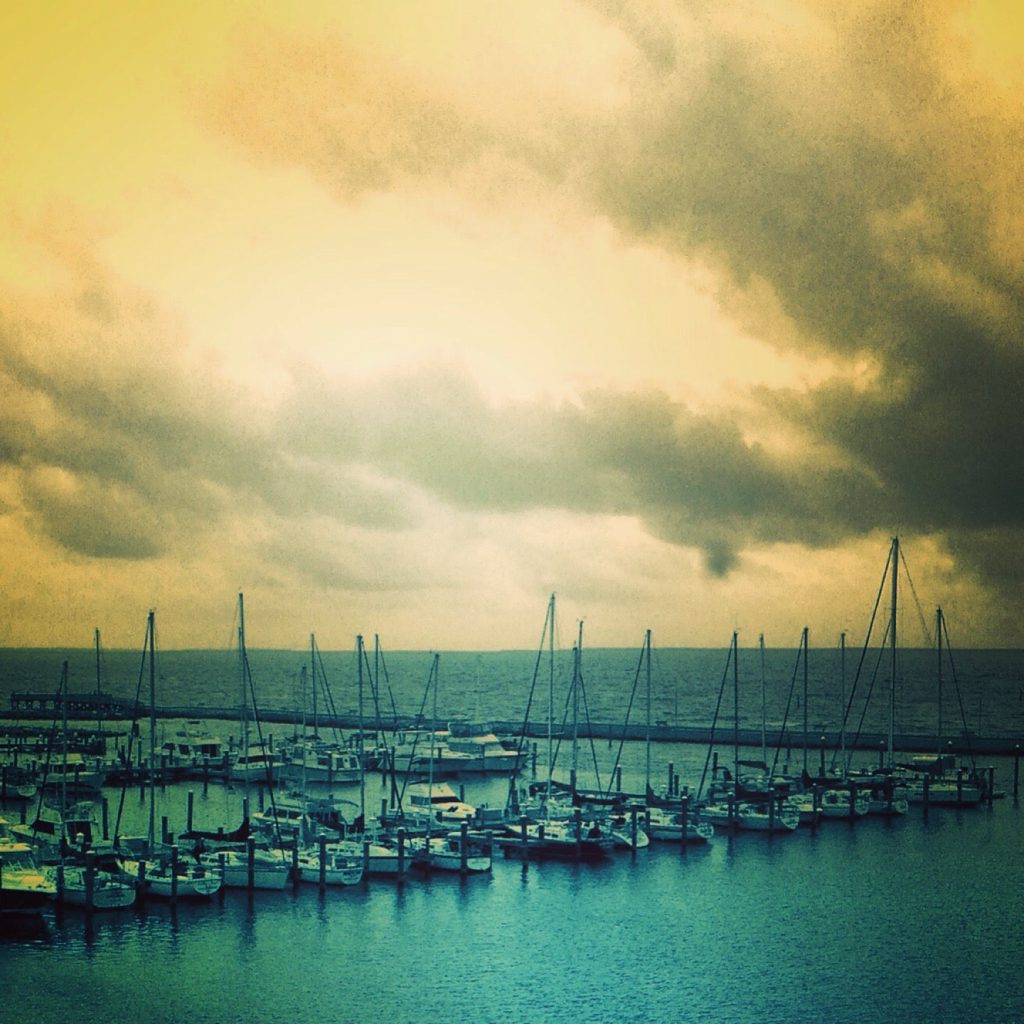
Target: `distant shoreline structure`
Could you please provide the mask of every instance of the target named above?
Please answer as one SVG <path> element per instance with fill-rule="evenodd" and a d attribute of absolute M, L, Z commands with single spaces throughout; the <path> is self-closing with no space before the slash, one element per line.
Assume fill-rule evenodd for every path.
<path fill-rule="evenodd" d="M 150 706 L 102 693 L 68 694 L 68 719 L 77 720 L 129 721 L 150 716 Z M 742 747 L 761 747 L 761 729 L 741 728 L 738 733 L 729 725 L 712 730 L 707 726 L 652 724 L 649 731 L 651 742 L 668 743 L 708 744 L 714 739 L 725 746 L 737 738 Z M 350 711 L 339 714 L 318 716 L 319 728 L 372 731 L 378 728 L 386 732 L 447 729 L 454 716 L 436 719 L 406 715 L 392 716 L 379 720 Z M 835 731 L 811 731 L 805 739 L 800 729 L 788 729 L 785 735 L 769 725 L 763 737 L 769 747 L 789 749 L 794 757 L 805 748 L 816 751 L 839 749 L 841 736 Z M 11 708 L 0 710 L 0 720 L 51 721 L 62 712 L 55 694 L 11 693 Z M 1021 753 L 1024 742 L 1020 737 L 982 737 L 968 732 L 944 741 L 944 753 L 1013 755 Z M 590 739 L 644 741 L 648 735 L 646 723 L 579 723 L 578 737 Z M 238 706 L 167 706 L 158 706 L 151 712 L 159 719 L 206 719 L 236 721 L 240 715 Z M 547 739 L 547 722 L 531 721 L 524 728 L 522 722 L 491 720 L 488 725 L 498 735 Z M 904 752 L 937 751 L 940 742 L 934 735 L 902 733 L 894 736 L 894 750 Z M 887 740 L 878 732 L 846 737 L 847 749 L 883 751 Z M 302 714 L 292 709 L 259 709 L 262 722 L 299 725 L 304 721 Z"/>

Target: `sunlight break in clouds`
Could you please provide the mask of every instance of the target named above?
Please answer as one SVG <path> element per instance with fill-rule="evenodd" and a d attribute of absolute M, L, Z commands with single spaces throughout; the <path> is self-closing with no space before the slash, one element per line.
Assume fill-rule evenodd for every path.
<path fill-rule="evenodd" d="M 0 528 L 14 556 L 4 572 L 8 643 L 86 643 L 96 622 L 131 646 L 147 606 L 161 606 L 165 640 L 175 646 L 222 643 L 235 590 L 249 590 L 265 644 L 297 645 L 314 628 L 344 648 L 355 631 L 393 631 L 392 646 L 528 646 L 549 590 L 605 631 L 591 642 L 633 644 L 647 623 L 666 631 L 659 643 L 723 644 L 738 621 L 792 643 L 805 622 L 823 644 L 863 612 L 890 532 L 900 530 L 923 590 L 971 625 L 975 643 L 1019 643 L 1019 627 L 999 609 L 1020 598 L 1020 389 L 1019 114 L 1010 85 L 1020 37 L 1003 31 L 998 4 L 597 4 L 312 6 L 290 13 L 255 4 L 97 12 L 73 7 L 52 25 L 29 11 L 7 16 L 6 136 L 11 150 L 0 255 Z"/>

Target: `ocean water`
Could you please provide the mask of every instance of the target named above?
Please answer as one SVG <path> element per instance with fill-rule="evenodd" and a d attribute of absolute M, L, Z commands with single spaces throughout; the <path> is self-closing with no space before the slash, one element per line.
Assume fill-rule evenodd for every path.
<path fill-rule="evenodd" d="M 376 879 L 321 894 L 314 885 L 278 893 L 228 891 L 204 904 L 147 905 L 110 914 L 48 910 L 44 935 L 0 940 L 0 973 L 13 1019 L 44 1022 L 263 1021 L 419 1022 L 426 1017 L 463 1021 L 557 1021 L 890 1022 L 1007 1022 L 1024 1020 L 1024 872 L 1022 812 L 1012 797 L 1013 759 L 987 758 L 1006 797 L 972 810 L 918 809 L 897 820 L 827 821 L 789 836 L 719 835 L 705 848 L 655 845 L 593 865 L 521 862 L 498 855 L 488 876 L 411 878 L 401 883 Z M 535 654 L 442 655 L 438 701 L 444 712 L 512 719 L 525 708 Z M 718 694 L 726 653 L 656 652 L 659 719 L 678 713 L 680 723 L 707 724 Z M 961 675 L 965 707 L 981 695 L 984 730 L 1015 735 L 1018 652 L 976 652 L 981 667 Z M 166 702 L 238 700 L 238 677 L 229 660 L 198 652 L 158 654 L 161 687 L 181 693 Z M 157 791 L 157 813 L 179 832 L 191 791 L 197 828 L 237 825 L 242 809 L 267 795 L 213 784 L 179 783 Z M 629 704 L 637 654 L 587 651 L 585 671 L 591 715 L 612 719 Z M 605 783 L 618 756 L 625 786 L 642 785 L 647 764 L 643 744 L 600 741 L 580 748 L 580 781 L 589 785 L 596 769 Z M 282 705 L 297 693 L 302 653 L 253 651 L 254 687 Z M 59 675 L 61 652 L 32 652 L 0 663 L 5 689 L 40 689 Z M 388 657 L 392 693 L 401 712 L 422 699 L 431 656 L 422 652 Z M 651 751 L 652 776 L 663 779 L 670 763 L 686 783 L 697 782 L 707 751 L 695 745 L 659 744 Z M 352 655 L 324 655 L 339 709 L 351 700 Z M 935 711 L 926 683 L 933 658 L 921 651 L 920 704 L 903 701 L 902 714 L 925 727 Z M 121 833 L 142 832 L 149 814 L 145 793 L 125 791 Z M 467 800 L 502 805 L 506 781 L 472 778 L 463 782 Z M 796 652 L 774 652 L 775 707 L 784 707 Z M 106 655 L 107 690 L 134 694 L 135 678 L 118 676 L 120 652 Z M 743 690 L 761 699 L 755 652 L 747 652 Z M 71 689 L 90 689 L 91 652 L 81 652 Z M 822 669 L 809 693 L 825 704 L 836 678 Z M 381 779 L 368 779 L 366 807 L 380 806 Z M 137 674 L 138 654 L 124 653 L 124 670 Z M 105 792 L 112 815 L 123 794 L 111 788 Z M 335 794 L 359 801 L 356 787 L 339 787 Z M 555 774 L 565 778 L 567 751 L 561 750 Z M 233 724 L 210 720 L 209 727 L 223 736 Z M 157 728 L 170 733 L 178 723 L 161 720 Z"/>
<path fill-rule="evenodd" d="M 539 667 L 536 651 L 439 652 L 436 692 L 427 692 L 433 652 L 382 652 L 375 658 L 371 643 L 364 661 L 362 700 L 365 714 L 431 715 L 435 704 L 440 717 L 460 716 L 521 722 L 529 705 L 531 722 L 546 723 L 551 685 L 545 653 Z M 940 680 L 934 651 L 909 648 L 898 653 L 895 731 L 934 735 L 941 711 L 944 735 L 1024 736 L 1024 652 L 1013 650 L 967 650 L 945 655 Z M 844 692 L 851 707 L 850 728 L 884 734 L 888 722 L 890 674 L 888 653 L 849 648 L 842 663 L 838 649 L 810 649 L 807 659 L 807 713 L 809 730 L 837 731 L 841 723 Z M 653 649 L 651 661 L 651 720 L 671 725 L 710 726 L 723 685 L 722 714 L 731 726 L 734 717 L 733 672 L 726 649 Z M 766 721 L 775 727 L 786 721 L 790 730 L 803 729 L 803 665 L 796 650 L 768 648 L 762 661 L 759 649 L 739 647 L 737 667 L 741 727 L 761 727 L 763 677 Z M 156 702 L 161 706 L 238 707 L 241 691 L 238 657 L 232 650 L 157 650 Z M 583 651 L 580 717 L 606 723 L 642 723 L 646 715 L 646 668 L 641 668 L 639 644 L 636 650 L 595 648 Z M 96 690 L 96 659 L 93 650 L 0 649 L 0 705 L 7 706 L 12 691 L 57 692 L 66 659 L 71 693 Z M 261 707 L 313 711 L 309 651 L 250 650 L 252 690 Z M 318 709 L 326 708 L 325 684 L 337 712 L 354 714 L 359 706 L 359 675 L 354 651 L 321 651 L 317 677 Z M 101 654 L 101 689 L 119 697 L 149 699 L 148 668 L 143 668 L 141 651 L 107 650 Z M 557 724 L 564 721 L 573 668 L 571 650 L 555 652 L 554 717 Z"/>

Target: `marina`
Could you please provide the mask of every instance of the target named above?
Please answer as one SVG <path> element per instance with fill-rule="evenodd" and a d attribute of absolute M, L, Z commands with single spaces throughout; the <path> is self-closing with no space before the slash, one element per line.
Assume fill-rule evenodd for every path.
<path fill-rule="evenodd" d="M 316 957 L 302 957 L 301 985 L 322 1013 L 336 992 L 376 991 L 395 1020 L 415 1020 L 423 993 L 402 967 L 427 935 L 444 935 L 445 957 L 474 975 L 476 985 L 451 985 L 431 994 L 431 1006 L 446 1014 L 480 1015 L 479 993 L 508 1000 L 514 1020 L 707 1020 L 710 1005 L 715 1019 L 788 1022 L 805 1019 L 809 1007 L 829 1007 L 835 1020 L 1012 1020 L 1024 1007 L 1017 966 L 1024 872 L 1018 852 L 1022 824 L 1019 804 L 1010 798 L 969 810 L 919 808 L 908 816 L 827 822 L 786 837 L 725 830 L 703 845 L 652 843 L 648 849 L 616 851 L 598 861 L 494 856 L 489 872 L 406 871 L 402 877 L 367 876 L 355 884 L 321 886 L 304 872 L 303 884 L 252 890 L 226 887 L 204 900 L 142 899 L 130 909 L 92 912 L 50 901 L 43 935 L 8 934 L 0 947 L 0 960 L 16 979 L 21 1007 L 40 1021 L 56 1021 L 78 1004 L 81 1021 L 128 1022 L 141 1011 L 211 1022 L 231 1012 L 235 990 L 257 995 L 266 1014 L 290 1013 L 297 977 L 287 959 L 289 950 L 317 949 Z M 158 792 L 159 810 L 181 824 L 192 792 L 197 828 L 238 819 L 244 794 L 219 783 L 194 792 L 176 783 Z M 481 778 L 466 782 L 466 795 L 478 805 L 502 799 L 496 780 Z M 597 988 L 566 950 L 573 943 L 603 965 Z M 699 750 L 665 748 L 685 776 L 700 768 Z M 625 780 L 641 777 L 644 751 L 634 744 L 625 751 Z M 373 1021 L 380 1010 L 362 1001 L 346 1005 L 344 1020 Z M 143 825 L 149 809 L 137 796 L 128 800 L 128 829 Z M 983 985 L 969 989 L 944 966 L 953 957 Z M 130 977 L 134 995 L 130 1010 L 110 998 Z M 994 766 L 1002 776 L 1011 766 L 1002 760 Z M 532 964 L 528 984 L 522 976 L 524 962 Z M 387 797 L 375 784 L 369 799 Z"/>
<path fill-rule="evenodd" d="M 132 717 L 98 723 L 91 755 L 69 751 L 88 723 L 66 718 L 71 701 L 49 705 L 57 720 L 38 728 L 35 754 L 10 744 L 8 768 L 42 770 L 36 794 L 7 793 L 0 847 L 35 851 L 30 906 L 5 906 L 1 955 L 27 980 L 50 958 L 70 967 L 57 985 L 108 987 L 110 967 L 84 974 L 74 960 L 84 949 L 93 962 L 163 959 L 180 987 L 166 997 L 179 1013 L 213 1022 L 232 1012 L 221 985 L 246 984 L 262 969 L 261 1008 L 282 1012 L 296 984 L 322 986 L 312 1006 L 327 1013 L 334 985 L 348 994 L 376 984 L 394 1020 L 415 1020 L 422 992 L 398 966 L 443 934 L 446 957 L 464 965 L 471 983 L 430 993 L 438 1012 L 478 1018 L 484 1001 L 506 1000 L 512 1020 L 690 1020 L 799 1021 L 828 1007 L 829 1018 L 871 1024 L 894 1019 L 1011 1020 L 1024 1006 L 1016 971 L 1024 890 L 1021 862 L 1020 748 L 1012 717 L 984 744 L 964 719 L 942 723 L 944 740 L 923 731 L 934 711 L 934 652 L 902 650 L 898 701 L 864 702 L 856 736 L 847 736 L 850 700 L 837 699 L 834 652 L 809 651 L 805 629 L 798 651 L 741 651 L 737 641 L 715 654 L 677 650 L 653 654 L 649 631 L 639 653 L 583 648 L 582 623 L 572 651 L 551 652 L 549 670 L 522 684 L 530 652 L 504 652 L 499 659 L 519 687 L 479 685 L 480 654 L 409 653 L 394 660 L 428 670 L 388 677 L 391 720 L 380 714 L 381 681 L 368 673 L 361 637 L 354 656 L 330 651 L 332 690 L 356 694 L 355 729 L 343 730 L 338 712 L 306 714 L 309 674 L 295 653 L 236 650 L 245 688 L 231 716 L 194 700 L 228 664 L 217 652 L 155 652 L 151 612 L 143 662 Z M 978 652 L 985 670 L 957 678 L 960 704 L 1018 685 L 1015 652 Z M 665 700 L 667 677 L 675 706 L 685 691 L 692 722 L 665 724 L 670 740 L 655 732 L 655 708 Z M 180 719 L 156 715 L 157 678 L 166 688 L 171 671 L 187 704 Z M 954 959 L 986 978 L 986 989 L 965 997 Z M 277 723 L 265 722 L 256 697 L 300 709 Z M 316 949 L 312 967 L 301 958 L 301 983 L 287 965 L 288 950 Z M 363 1002 L 347 1007 L 345 1020 L 374 1021 L 380 1010 Z M 549 708 L 547 721 L 513 718 L 517 703 Z M 481 697 L 503 694 L 494 717 L 480 717 Z M 210 951 L 210 941 L 241 953 L 230 961 Z M 593 957 L 602 964 L 599 986 L 583 967 Z M 175 662 L 205 667 L 186 682 Z M 992 948 L 991 929 L 1006 929 L 1007 943 Z M 593 710 L 622 720 L 594 727 Z M 222 983 L 199 982 L 211 963 Z M 522 965 L 549 959 L 524 981 Z M 350 965 L 327 973 L 330 953 Z M 64 693 L 74 651 L 59 671 Z M 96 1021 L 122 1019 L 106 1004 Z M 75 800 L 54 813 L 53 795 Z M 894 729 L 894 707 L 911 730 Z M 799 681 L 801 715 L 790 714 Z M 399 706 L 420 708 L 399 719 Z"/>

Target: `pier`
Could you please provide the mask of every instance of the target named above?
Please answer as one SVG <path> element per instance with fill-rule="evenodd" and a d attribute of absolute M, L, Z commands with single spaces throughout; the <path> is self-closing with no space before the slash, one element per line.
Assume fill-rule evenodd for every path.
<path fill-rule="evenodd" d="M 389 716 L 381 721 L 360 716 L 353 709 L 333 715 L 320 715 L 320 728 L 396 732 L 422 730 L 431 731 L 448 729 L 449 718 L 420 718 L 410 715 Z M 67 717 L 101 721 L 128 721 L 148 716 L 151 710 L 124 698 L 94 694 L 68 694 Z M 1024 741 L 1020 736 L 981 736 L 962 731 L 958 736 L 946 739 L 941 745 L 944 753 L 1013 755 L 1019 753 Z M 63 714 L 59 695 L 51 693 L 12 693 L 10 709 L 0 709 L 0 720 L 53 719 Z M 714 733 L 707 726 L 659 724 L 650 726 L 650 740 L 656 743 L 708 744 L 714 739 L 723 744 L 732 743 L 735 735 L 730 726 L 728 737 L 720 726 Z M 765 737 L 770 747 L 822 750 L 838 749 L 842 740 L 835 731 L 814 731 L 805 738 L 800 730 L 790 729 L 783 734 L 769 726 Z M 649 732 L 645 724 L 579 722 L 578 735 L 580 739 L 645 741 Z M 221 707 L 164 705 L 156 707 L 152 714 L 161 719 L 200 719 L 237 721 L 240 714 L 238 706 Z M 547 738 L 547 721 L 530 721 L 524 728 L 522 721 L 491 720 L 489 724 L 496 734 L 507 737 Z M 894 750 L 905 752 L 937 751 L 941 743 L 934 735 L 902 733 L 894 735 Z M 875 731 L 845 738 L 848 749 L 884 750 L 887 737 Z M 303 716 L 293 709 L 260 709 L 260 719 L 267 723 L 302 724 Z M 761 729 L 739 729 L 738 740 L 742 747 L 760 747 L 762 740 Z"/>

